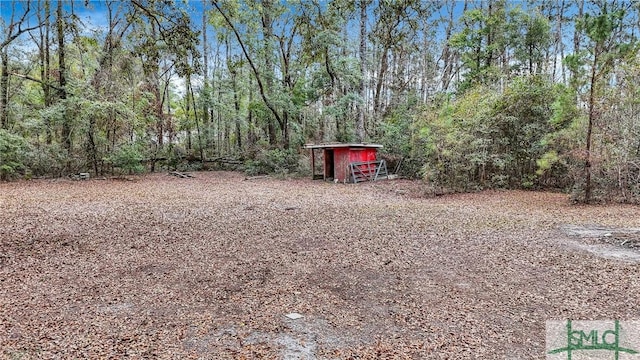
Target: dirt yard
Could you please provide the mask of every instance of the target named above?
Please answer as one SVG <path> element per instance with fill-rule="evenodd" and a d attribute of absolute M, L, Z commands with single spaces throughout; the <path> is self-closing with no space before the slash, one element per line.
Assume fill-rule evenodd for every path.
<path fill-rule="evenodd" d="M 542 359 L 545 352 L 545 320 L 558 319 L 640 319 L 640 257 L 637 249 L 616 246 L 616 237 L 632 239 L 640 223 L 640 207 L 618 205 L 580 207 L 569 203 L 566 195 L 534 192 L 483 192 L 475 194 L 421 197 L 421 184 L 398 180 L 350 186 L 309 180 L 245 179 L 241 174 L 212 172 L 185 179 L 159 174 L 124 180 L 41 180 L 0 184 L 0 357 L 8 359 L 58 358 L 274 359 Z M 285 315 L 298 312 L 303 318 L 292 320 Z"/>

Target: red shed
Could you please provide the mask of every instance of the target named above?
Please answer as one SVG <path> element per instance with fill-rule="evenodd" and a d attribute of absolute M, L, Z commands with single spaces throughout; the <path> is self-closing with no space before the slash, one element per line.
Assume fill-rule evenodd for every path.
<path fill-rule="evenodd" d="M 387 172 L 385 161 L 377 159 L 377 151 L 383 145 L 373 144 L 306 144 L 304 147 L 311 150 L 311 159 L 312 175 L 314 179 L 321 179 L 339 182 L 356 182 L 386 178 Z M 315 171 L 316 159 L 315 150 L 322 150 L 323 173 L 317 175 Z"/>

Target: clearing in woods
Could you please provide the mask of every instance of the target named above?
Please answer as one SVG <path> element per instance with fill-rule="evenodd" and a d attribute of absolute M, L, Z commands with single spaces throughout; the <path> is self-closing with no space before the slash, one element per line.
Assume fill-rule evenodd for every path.
<path fill-rule="evenodd" d="M 626 245 L 637 244 L 640 208 L 626 205 L 586 206 L 569 205 L 566 195 L 552 193 L 499 191 L 428 198 L 420 197 L 420 182 L 396 181 L 349 185 L 303 180 L 254 179 L 247 181 L 236 173 L 210 172 L 183 179 L 163 174 L 148 175 L 129 181 L 98 181 L 39 180 L 0 184 L 0 357 L 11 359 L 136 357 L 225 359 L 245 358 L 306 359 L 386 358 L 463 359 L 541 359 L 545 351 L 545 321 L 552 319 L 637 319 L 640 282 L 637 250 Z M 304 317 L 293 320 L 285 315 L 297 312 Z"/>

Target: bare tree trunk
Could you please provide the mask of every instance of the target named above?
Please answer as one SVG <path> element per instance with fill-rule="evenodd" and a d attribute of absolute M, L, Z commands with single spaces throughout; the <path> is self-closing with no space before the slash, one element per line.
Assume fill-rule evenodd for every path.
<path fill-rule="evenodd" d="M 240 105 L 238 93 L 239 90 L 237 84 L 237 71 L 234 69 L 231 73 L 231 77 L 233 90 L 234 100 L 234 112 L 235 110 L 234 117 L 235 129 L 236 145 L 238 151 L 242 151 L 242 144 L 240 124 Z"/>
<path fill-rule="evenodd" d="M 375 91 L 374 98 L 374 110 L 375 116 L 378 116 L 381 111 L 381 98 L 383 89 L 383 85 L 386 73 L 388 69 L 388 56 L 389 48 L 387 40 L 381 54 L 380 67 L 378 73 Z"/>
<path fill-rule="evenodd" d="M 574 47 L 574 54 L 578 54 L 580 50 L 581 40 L 579 31 L 574 31 L 573 43 Z M 584 13 L 584 0 L 579 0 L 578 3 L 578 11 L 577 18 L 580 19 L 583 17 Z"/>
<path fill-rule="evenodd" d="M 219 156 L 222 154 L 221 146 L 222 144 L 220 138 L 220 112 L 218 107 L 211 107 L 209 111 L 210 111 L 210 123 L 213 129 L 212 131 L 215 133 L 215 140 L 214 142 L 215 154 Z M 213 101 L 216 96 L 219 104 L 221 97 L 221 86 L 217 85 L 217 92 L 216 89 L 216 78 L 217 70 L 220 66 L 221 50 L 221 42 L 218 42 L 213 60 L 213 66 L 211 78 L 211 97 Z M 211 134 L 212 138 L 214 137 L 214 134 Z"/>
<path fill-rule="evenodd" d="M 171 94 L 169 85 L 171 81 L 171 76 L 168 75 L 164 85 L 163 101 L 166 105 L 166 112 L 167 110 L 166 116 L 167 122 L 166 120 L 167 137 L 169 144 L 173 143 L 175 139 L 175 130 L 172 116 L 171 105 L 171 97 L 170 99 Z"/>
<path fill-rule="evenodd" d="M 332 103 L 333 103 L 333 99 L 337 94 L 339 90 L 337 75 L 335 73 L 332 65 L 328 46 L 325 46 L 323 53 L 324 53 L 324 66 L 327 73 L 331 82 L 331 87 L 328 95 L 323 100 L 322 107 L 327 106 Z M 317 139 L 321 142 L 325 141 L 326 131 L 326 125 L 327 127 L 324 111 L 321 117 L 321 122 L 320 133 Z"/>
<path fill-rule="evenodd" d="M 224 143 L 222 123 L 222 114 L 219 108 L 217 111 L 216 117 L 217 121 L 216 120 L 217 140 L 217 145 L 218 155 L 220 155 L 224 153 Z M 222 87 L 218 85 L 218 90 L 217 94 L 218 98 L 218 102 L 219 104 L 222 100 Z"/>
<path fill-rule="evenodd" d="M 566 85 L 566 74 L 564 62 L 564 56 L 563 29 L 564 14 L 565 4 L 565 0 L 561 0 L 559 6 L 556 16 L 555 50 L 553 56 L 553 63 L 552 78 L 554 82 L 556 79 L 558 69 L 558 54 L 560 57 L 560 67 L 561 65 L 560 74 L 562 79 L 562 83 Z"/>
<path fill-rule="evenodd" d="M 8 65 L 9 67 L 7 47 L 0 50 L 0 65 L 1 69 L 0 74 L 0 128 L 4 129 L 8 128 L 8 106 L 9 94 L 8 90 L 9 84 L 9 76 Z"/>
<path fill-rule="evenodd" d="M 157 157 L 159 152 L 163 150 L 164 144 L 165 122 L 163 103 L 163 91 L 161 91 L 159 70 L 160 68 L 160 56 L 158 46 L 149 46 L 146 53 L 141 55 L 141 59 L 143 63 L 143 70 L 145 78 L 145 85 L 147 91 L 154 95 L 148 110 L 155 118 L 155 122 L 156 142 L 153 157 Z M 159 27 L 155 22 L 151 22 L 150 33 L 148 36 L 152 39 L 158 40 Z M 155 162 L 151 162 L 150 172 L 155 172 Z"/>
<path fill-rule="evenodd" d="M 248 111 L 247 118 L 248 129 L 247 146 L 250 153 L 254 151 L 257 140 L 257 135 L 255 131 L 256 127 L 254 120 L 253 111 L 251 106 Z M 253 102 L 253 91 L 251 91 L 252 85 L 251 79 L 249 79 L 249 103 Z"/>
<path fill-rule="evenodd" d="M 359 88 L 362 104 L 360 104 L 356 107 L 358 112 L 355 129 L 356 137 L 356 141 L 360 143 L 365 141 L 365 115 L 367 98 L 367 94 L 365 85 L 366 69 L 366 44 L 367 28 L 366 30 L 367 22 L 367 0 L 360 0 L 360 42 L 359 46 L 360 68 L 360 73 L 361 77 L 359 81 Z"/>
<path fill-rule="evenodd" d="M 202 14 L 202 31 L 203 53 L 203 72 L 205 87 L 208 82 L 208 73 L 209 75 L 208 63 L 209 49 L 207 41 L 207 29 L 208 21 L 206 8 L 207 4 L 207 0 L 202 0 L 202 5 L 203 9 Z"/>
<path fill-rule="evenodd" d="M 150 89 L 154 96 L 153 105 L 153 111 L 156 118 L 156 154 L 163 149 L 164 141 L 165 121 L 163 111 L 162 96 L 160 90 L 160 81 L 158 72 L 159 66 L 159 60 L 158 49 L 155 48 L 150 51 L 154 52 L 148 57 L 147 61 L 153 62 L 149 66 L 149 71 L 147 75 L 149 83 Z M 152 25 L 151 29 L 153 38 L 157 38 L 157 30 L 156 25 Z M 154 171 L 155 167 L 152 167 L 152 171 Z"/>
<path fill-rule="evenodd" d="M 485 66 L 488 68 L 493 65 L 493 52 L 494 34 L 494 30 L 491 24 L 485 24 L 486 28 L 488 29 L 486 34 L 486 38 L 487 44 L 486 43 L 487 54 L 485 60 Z M 486 18 L 491 19 L 492 15 L 493 5 L 493 0 L 487 0 L 487 10 L 488 14 Z"/>
<path fill-rule="evenodd" d="M 271 43 L 273 36 L 273 21 L 271 14 L 272 0 L 262 0 L 261 2 L 263 7 L 262 16 L 262 25 L 265 53 L 265 67 L 266 71 L 265 90 L 265 94 L 269 94 L 273 86 L 273 78 L 272 74 L 273 70 L 273 64 L 272 60 L 273 54 Z M 272 120 L 270 118 L 267 123 L 267 127 L 269 138 L 269 144 L 274 148 L 277 144 L 277 138 L 275 126 Z"/>
<path fill-rule="evenodd" d="M 191 76 L 189 73 L 187 76 L 187 89 L 189 92 L 187 96 L 187 102 L 191 101 L 193 107 L 195 124 L 196 124 L 196 128 L 198 141 L 198 146 L 201 163 L 204 164 L 205 159 L 201 133 L 200 123 L 198 114 L 198 110 L 197 106 L 195 102 L 195 98 L 191 80 Z"/>
<path fill-rule="evenodd" d="M 49 107 L 52 103 L 50 83 L 50 2 L 46 0 L 44 2 L 44 34 L 41 26 L 40 30 L 41 50 L 41 71 L 42 87 L 44 99 L 44 106 Z M 52 136 L 50 120 L 46 118 L 45 122 L 46 144 L 52 144 Z M 38 12 L 38 13 L 40 17 L 40 12 Z"/>
<path fill-rule="evenodd" d="M 451 50 L 449 43 L 451 38 L 452 33 L 454 24 L 454 10 L 455 4 L 449 2 L 448 7 L 448 19 L 447 26 L 445 32 L 444 45 L 442 53 L 443 65 L 441 80 L 442 91 L 447 92 L 450 84 L 451 78 L 451 74 L 453 70 L 453 58 Z"/>
<path fill-rule="evenodd" d="M 64 32 L 66 25 L 63 15 L 63 1 L 59 0 L 57 8 L 57 30 L 58 52 L 59 82 L 59 98 L 64 101 L 67 97 L 66 84 L 66 73 L 65 50 Z M 67 152 L 68 156 L 71 156 L 72 143 L 71 134 L 71 127 L 70 122 L 65 110 L 63 115 L 62 128 L 62 139 L 64 147 Z M 70 164 L 68 161 L 67 170 Z"/>
<path fill-rule="evenodd" d="M 207 96 L 203 98 L 202 105 L 202 119 L 205 126 L 209 123 L 209 98 L 210 94 L 209 79 L 209 45 L 207 41 L 207 29 L 208 25 L 207 8 L 207 0 L 202 0 L 203 11 L 202 12 L 202 32 L 203 54 L 203 87 Z"/>
<path fill-rule="evenodd" d="M 591 154 L 592 140 L 592 132 L 596 114 L 595 107 L 595 89 L 597 78 L 597 66 L 599 58 L 599 45 L 596 45 L 592 66 L 590 80 L 589 105 L 589 113 L 585 149 L 585 162 L 584 166 L 585 178 L 585 203 L 590 203 L 592 196 L 592 187 L 591 176 L 592 158 Z"/>

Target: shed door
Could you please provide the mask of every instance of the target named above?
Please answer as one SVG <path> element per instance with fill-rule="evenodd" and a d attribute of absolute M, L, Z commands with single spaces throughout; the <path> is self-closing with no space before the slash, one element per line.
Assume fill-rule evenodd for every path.
<path fill-rule="evenodd" d="M 332 180 L 335 178 L 334 169 L 334 150 L 332 149 L 325 149 L 324 154 L 324 179 L 327 180 Z"/>

